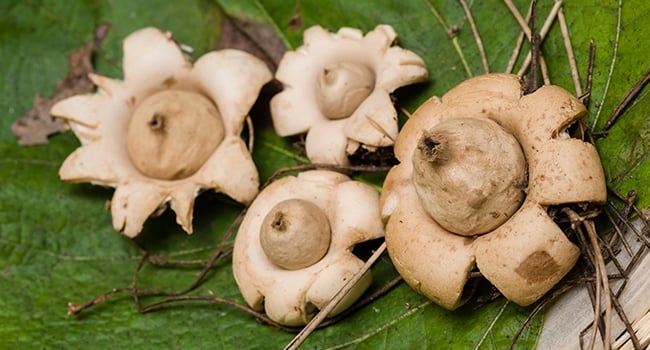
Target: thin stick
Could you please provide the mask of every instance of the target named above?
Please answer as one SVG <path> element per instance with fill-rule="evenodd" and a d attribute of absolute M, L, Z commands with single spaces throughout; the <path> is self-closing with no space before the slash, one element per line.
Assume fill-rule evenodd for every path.
<path fill-rule="evenodd" d="M 384 295 L 398 285 L 403 279 L 399 274 L 398 276 L 389 281 L 388 283 L 370 295 L 362 299 L 357 302 L 351 307 L 343 312 L 321 323 L 321 325 L 317 328 L 323 328 L 337 322 L 362 308 L 378 298 Z"/>
<path fill-rule="evenodd" d="M 489 73 L 489 66 L 487 58 L 485 51 L 479 32 L 475 23 L 468 5 L 465 0 L 458 0 L 462 6 L 471 28 L 477 45 L 483 66 L 485 74 Z"/>
<path fill-rule="evenodd" d="M 644 235 L 633 225 L 617 210 L 613 210 L 614 213 L 623 224 L 626 228 L 633 232 L 639 239 L 641 241 L 647 246 L 650 246 L 650 242 L 646 236 Z M 613 208 L 615 208 L 615 204 L 610 200 L 608 200 L 608 205 Z"/>
<path fill-rule="evenodd" d="M 158 302 L 153 303 L 142 308 L 142 313 L 146 313 L 158 310 L 169 304 L 185 301 L 205 301 L 213 303 L 218 303 L 228 305 L 245 312 L 248 314 L 253 316 L 260 321 L 269 325 L 288 332 L 296 332 L 297 328 L 288 327 L 277 323 L 264 314 L 257 311 L 247 306 L 223 297 L 202 295 L 185 295 L 165 299 Z"/>
<path fill-rule="evenodd" d="M 549 72 L 547 65 L 543 56 L 542 55 L 542 51 L 540 50 L 538 51 L 539 59 L 539 63 L 543 81 L 545 85 L 550 85 L 551 83 Z"/>
<path fill-rule="evenodd" d="M 611 347 L 611 320 L 612 298 L 609 286 L 609 279 L 607 273 L 606 266 L 599 245 L 593 221 L 589 220 L 586 220 L 581 222 L 585 228 L 594 250 L 598 267 L 597 272 L 600 276 L 604 294 L 605 308 L 605 332 L 603 341 L 604 343 L 604 350 L 609 350 Z M 597 299 L 597 303 L 600 304 L 600 299 Z"/>
<path fill-rule="evenodd" d="M 575 286 L 567 283 L 551 293 L 545 297 L 540 303 L 538 303 L 528 315 L 525 321 L 521 324 L 510 343 L 509 350 L 515 349 L 516 344 L 526 328 L 541 311 L 553 301 L 564 294 Z"/>
<path fill-rule="evenodd" d="M 594 40 L 590 40 L 589 51 L 589 61 L 584 95 L 579 98 L 585 107 L 588 107 L 589 102 L 592 88 L 593 74 L 593 70 L 595 61 L 596 47 L 593 41 Z"/>
<path fill-rule="evenodd" d="M 382 255 L 386 249 L 386 244 L 384 241 L 382 244 L 373 254 L 357 273 L 338 291 L 330 302 L 322 309 L 318 313 L 284 349 L 285 350 L 296 350 L 337 305 L 350 291 L 365 274 L 375 262 Z"/>
<path fill-rule="evenodd" d="M 579 223 L 584 227 L 590 242 L 595 260 L 596 274 L 596 294 L 594 302 L 594 328 L 588 349 L 594 349 L 597 328 L 596 325 L 596 320 L 600 318 L 601 300 L 601 293 L 603 293 L 605 305 L 604 330 L 603 340 L 604 346 L 604 350 L 609 350 L 611 345 L 611 322 L 612 298 L 609 286 L 609 281 L 603 256 L 599 244 L 593 221 L 582 218 L 575 212 L 567 207 L 562 210 L 572 220 L 572 226 Z"/>
<path fill-rule="evenodd" d="M 609 245 L 613 245 L 617 243 L 617 242 L 621 242 L 629 256 L 633 256 L 633 252 L 632 249 L 627 241 L 624 237 L 622 230 L 617 221 L 615 221 L 611 213 L 607 210 L 604 210 L 605 214 L 612 225 L 614 229 L 614 233 L 608 243 Z"/>
<path fill-rule="evenodd" d="M 142 306 L 140 302 L 140 294 L 137 287 L 138 283 L 138 277 L 139 273 L 147 261 L 149 256 L 147 252 L 144 253 L 139 261 L 135 270 L 133 274 L 131 287 L 132 291 L 132 295 L 134 303 L 138 312 L 142 312 Z"/>
<path fill-rule="evenodd" d="M 557 14 L 564 43 L 568 58 L 571 74 L 573 80 L 576 96 L 581 96 L 583 93 L 574 53 L 565 17 L 563 13 L 562 8 L 560 8 Z"/>
<path fill-rule="evenodd" d="M 556 0 L 554 5 L 546 19 L 540 31 L 540 43 L 544 40 L 550 28 L 553 23 L 562 4 L 562 0 Z M 530 42 L 532 38 L 532 34 L 526 23 L 514 5 L 512 6 L 511 11 L 524 32 Z M 521 76 L 528 68 L 531 62 L 532 56 L 531 52 L 529 52 L 526 57 L 518 74 Z M 503 0 L 507 2 L 512 2 L 509 0 Z"/>
<path fill-rule="evenodd" d="M 97 297 L 89 301 L 85 302 L 81 304 L 76 304 L 72 302 L 68 302 L 68 315 L 75 315 L 79 313 L 83 310 L 90 307 L 97 305 L 104 302 L 111 297 L 117 294 L 125 292 L 131 292 L 132 288 L 115 288 L 110 291 L 105 293 L 104 293 Z"/>
<path fill-rule="evenodd" d="M 641 345 L 635 331 L 634 330 L 632 325 L 627 316 L 627 315 L 619 301 L 614 297 L 612 301 L 615 309 L 617 314 L 623 323 L 633 345 L 635 349 L 641 349 Z"/>
<path fill-rule="evenodd" d="M 638 82 L 626 93 L 624 97 L 611 114 L 602 130 L 607 131 L 617 120 L 623 111 L 642 89 L 650 80 L 650 70 L 648 70 Z"/>
<path fill-rule="evenodd" d="M 593 304 L 594 306 L 594 315 L 593 328 L 588 349 L 593 350 L 595 345 L 595 341 L 598 328 L 600 313 L 601 305 L 601 295 L 602 277 L 597 270 L 596 275 L 595 288 L 596 288 L 595 292 L 595 296 Z"/>
<path fill-rule="evenodd" d="M 504 2 L 511 12 L 518 23 L 522 31 L 528 39 L 530 41 L 531 37 L 531 33 L 529 28 L 528 27 L 528 20 L 524 20 L 516 6 L 515 6 L 511 0 L 504 0 Z M 532 9 L 534 1 L 534 0 L 531 3 L 531 9 Z"/>
<path fill-rule="evenodd" d="M 533 9 L 530 21 L 530 28 L 531 36 L 530 41 L 531 49 L 528 57 L 531 57 L 531 61 L 530 65 L 531 67 L 524 92 L 526 94 L 536 91 L 538 87 L 537 83 L 538 79 L 538 69 L 540 54 L 541 39 L 539 34 L 536 31 L 536 0 L 533 0 Z M 520 76 L 523 76 L 523 72 L 521 72 Z"/>
<path fill-rule="evenodd" d="M 518 37 L 514 48 L 507 66 L 504 72 L 507 73 L 511 73 L 515 65 L 521 49 L 524 39 L 525 35 L 523 31 L 521 31 Z M 532 11 L 532 7 L 533 1 L 531 1 L 528 10 L 525 21 L 526 24 L 530 19 Z M 510 5 L 514 7 L 514 6 L 510 0 Z M 509 0 L 506 0 L 507 5 Z"/>

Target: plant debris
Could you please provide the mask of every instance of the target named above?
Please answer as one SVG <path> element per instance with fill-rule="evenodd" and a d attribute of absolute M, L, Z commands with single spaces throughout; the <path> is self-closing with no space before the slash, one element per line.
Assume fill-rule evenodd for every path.
<path fill-rule="evenodd" d="M 34 105 L 29 111 L 17 119 L 11 126 L 12 133 L 16 136 L 19 145 L 24 146 L 49 143 L 48 136 L 67 131 L 69 127 L 64 120 L 50 117 L 50 108 L 59 101 L 74 95 L 88 93 L 94 91 L 94 84 L 88 79 L 88 74 L 94 72 L 92 57 L 107 35 L 110 27 L 109 23 L 101 23 L 94 29 L 94 39 L 68 55 L 69 69 L 66 78 L 58 83 L 55 94 L 48 98 L 44 98 L 39 95 L 35 97 Z"/>
<path fill-rule="evenodd" d="M 582 333 L 589 334 L 589 348 L 595 347 L 597 339 L 594 328 L 598 328 L 601 343 L 607 348 L 617 335 L 612 333 L 611 324 L 614 311 L 625 325 L 629 340 L 635 348 L 640 348 L 644 339 L 639 340 L 632 328 L 639 327 L 637 323 L 631 324 L 620 305 L 619 296 L 628 282 L 629 271 L 638 265 L 640 258 L 650 250 L 650 224 L 650 209 L 635 207 L 633 193 L 626 197 L 610 190 L 610 199 L 606 205 L 598 208 L 575 205 L 548 208 L 567 235 L 579 245 L 583 254 L 572 276 L 558 285 L 537 304 L 512 341 L 511 348 L 515 347 L 518 338 L 536 314 L 547 307 L 549 303 L 576 286 L 587 285 L 590 293 L 594 315 L 593 323 Z M 69 304 L 69 314 L 75 314 L 100 303 L 119 293 L 131 294 L 137 310 L 143 313 L 159 310 L 172 303 L 196 300 L 229 305 L 253 316 L 260 322 L 293 333 L 300 329 L 279 325 L 265 315 L 233 300 L 211 295 L 184 295 L 197 288 L 203 282 L 216 261 L 230 255 L 233 250 L 229 243 L 246 210 L 245 208 L 225 234 L 223 239 L 208 260 L 187 262 L 169 260 L 165 257 L 151 256 L 142 248 L 138 248 L 142 256 L 133 276 L 131 287 L 113 289 L 83 304 Z M 187 265 L 194 263 L 203 268 L 194 281 L 184 290 L 168 291 L 138 288 L 139 273 L 147 262 L 153 265 Z M 245 29 L 247 25 L 233 19 L 228 19 L 224 26 L 230 26 L 238 35 L 224 33 L 223 37 L 230 36 L 230 41 L 220 40 L 220 47 L 237 47 L 250 52 L 252 46 L 263 51 L 262 57 L 273 57 L 272 53 L 265 50 L 265 43 L 256 34 Z M 266 184 L 271 183 L 285 173 L 325 167 L 353 171 L 386 171 L 385 164 L 380 167 L 304 164 L 276 171 Z M 583 95 L 576 85 L 576 90 L 584 105 L 588 106 L 595 50 L 593 41 L 590 45 L 589 67 Z M 543 51 L 537 46 L 535 55 L 539 55 L 539 60 L 533 61 L 531 52 L 521 65 L 520 76 L 527 72 L 541 70 L 543 76 Z M 532 0 L 526 20 L 522 20 L 522 31 L 519 42 L 526 36 L 531 42 L 536 31 L 527 26 L 536 3 Z M 399 276 L 353 307 L 359 308 L 401 282 Z M 642 242 L 641 247 L 633 253 L 620 236 L 625 231 L 631 231 L 633 237 Z M 561 10 L 561 0 L 556 5 L 539 34 L 538 41 L 542 41 L 557 12 Z M 616 252 L 627 250 L 633 258 L 623 267 L 616 259 Z M 510 72 L 516 64 L 521 43 L 517 43 L 506 72 Z M 145 306 L 143 300 L 153 297 L 168 297 Z M 613 273 L 603 269 L 603 264 L 611 263 L 619 269 Z M 636 217 L 643 224 L 641 228 L 634 228 L 630 220 Z M 583 137 L 592 141 L 597 132 L 588 130 Z M 642 87 L 649 80 L 647 72 L 637 85 Z M 578 77 L 574 61 L 571 65 L 574 79 Z M 610 229 L 599 229 L 602 223 L 597 219 L 602 219 Z M 523 18 L 514 7 L 510 6 L 514 16 Z M 312 331 L 311 327 L 301 334 L 301 340 Z M 625 202 L 627 204 L 621 211 L 615 203 Z M 626 103 L 622 102 L 615 110 L 624 110 Z M 337 319 L 332 319 L 319 326 L 323 328 Z M 611 118 L 609 124 L 613 124 L 617 118 Z M 631 97 L 623 99 L 634 99 L 635 94 L 630 93 Z M 512 5 L 511 0 L 505 0 L 506 4 Z M 564 44 L 569 52 L 570 43 Z M 296 345 L 295 340 L 287 347 Z M 319 319 L 309 326 L 318 324 Z M 596 222 L 600 232 L 596 232 Z M 412 305 L 406 303 L 407 310 Z M 606 136 L 606 127 L 602 136 Z"/>
<path fill-rule="evenodd" d="M 216 46 L 216 50 L 228 48 L 241 50 L 250 53 L 263 60 L 269 68 L 275 71 L 286 50 L 285 44 L 273 29 L 269 25 L 252 21 L 233 18 L 234 17 L 225 16 L 223 21 L 220 36 Z"/>

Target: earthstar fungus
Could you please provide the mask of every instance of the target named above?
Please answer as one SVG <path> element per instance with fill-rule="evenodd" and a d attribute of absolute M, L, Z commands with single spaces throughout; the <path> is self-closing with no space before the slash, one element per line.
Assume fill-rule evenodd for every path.
<path fill-rule="evenodd" d="M 303 31 L 304 44 L 294 51 L 285 52 L 275 76 L 284 86 L 284 90 L 271 100 L 271 111 L 275 130 L 281 136 L 286 136 L 307 133 L 305 146 L 308 158 L 314 163 L 348 164 L 348 155 L 363 147 L 371 151 L 379 147 L 392 146 L 398 133 L 397 116 L 390 94 L 396 89 L 406 85 L 424 81 L 429 77 L 424 61 L 414 53 L 396 46 L 397 35 L 390 25 L 379 25 L 364 36 L 359 29 L 345 27 L 333 34 L 317 25 Z"/>
<path fill-rule="evenodd" d="M 294 326 L 304 325 L 311 319 L 317 310 L 323 308 L 345 284 L 351 278 L 360 270 L 365 263 L 351 252 L 356 244 L 383 237 L 384 230 L 379 211 L 379 194 L 371 187 L 337 172 L 322 170 L 313 170 L 282 178 L 263 189 L 250 206 L 238 231 L 233 250 L 233 271 L 235 279 L 246 302 L 253 308 L 260 311 L 264 310 L 271 319 L 283 325 Z M 370 285 L 372 277 L 369 270 L 330 315 L 338 314 L 351 305 Z"/>
<path fill-rule="evenodd" d="M 194 199 L 199 192 L 210 189 L 226 194 L 238 202 L 249 203 L 257 193 L 259 185 L 258 173 L 250 154 L 240 135 L 246 118 L 262 86 L 272 78 L 272 74 L 262 61 L 244 52 L 230 49 L 210 52 L 202 56 L 193 64 L 185 57 L 171 35 L 154 28 L 144 28 L 129 35 L 124 41 L 124 80 L 120 81 L 93 74 L 89 77 L 98 87 L 98 93 L 74 96 L 56 104 L 51 111 L 52 115 L 66 120 L 81 143 L 81 147 L 74 151 L 62 164 L 59 174 L 63 180 L 73 182 L 87 182 L 116 188 L 111 204 L 113 226 L 127 237 L 134 237 L 140 232 L 146 219 L 163 211 L 169 206 L 176 214 L 177 221 L 187 233 L 192 233 L 192 218 Z"/>
<path fill-rule="evenodd" d="M 578 258 L 579 250 L 564 234 L 547 212 L 547 207 L 575 203 L 605 203 L 606 190 L 603 170 L 595 146 L 569 136 L 566 128 L 586 115 L 586 109 L 573 95 L 556 86 L 543 86 L 533 93 L 522 96 L 522 86 L 517 76 L 508 74 L 487 74 L 464 81 L 441 97 L 432 97 L 419 107 L 404 126 L 395 143 L 395 155 L 401 163 L 389 171 L 381 195 L 382 216 L 386 223 L 386 244 L 392 260 L 405 281 L 417 291 L 445 308 L 455 309 L 466 301 L 471 291 L 466 285 L 470 271 L 476 267 L 507 298 L 520 305 L 529 305 L 542 296 L 572 268 Z"/>

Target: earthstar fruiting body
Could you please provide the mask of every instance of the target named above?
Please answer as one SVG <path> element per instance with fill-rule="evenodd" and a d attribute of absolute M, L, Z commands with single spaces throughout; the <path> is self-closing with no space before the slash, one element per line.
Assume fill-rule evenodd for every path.
<path fill-rule="evenodd" d="M 497 124 L 489 119 L 459 117 L 446 120 L 423 132 L 413 156 L 413 183 L 420 198 L 420 203 L 431 217 L 439 224 L 448 230 L 460 235 L 471 236 L 488 232 L 501 224 L 518 209 L 524 197 L 523 189 L 526 177 L 526 160 L 516 139 Z"/>
<path fill-rule="evenodd" d="M 604 175 L 595 146 L 568 136 L 566 129 L 586 114 L 584 106 L 571 94 L 556 86 L 543 86 L 533 93 L 523 96 L 520 82 L 517 76 L 506 74 L 488 74 L 464 81 L 449 91 L 441 98 L 433 97 L 420 106 L 404 126 L 395 144 L 395 155 L 401 162 L 388 173 L 381 195 L 382 216 L 386 222 L 386 242 L 389 253 L 397 269 L 409 285 L 445 308 L 454 309 L 463 304 L 471 292 L 466 286 L 470 271 L 475 267 L 509 299 L 520 305 L 528 305 L 540 298 L 572 268 L 579 255 L 577 247 L 569 241 L 547 212 L 549 206 L 577 203 L 602 203 L 607 199 Z M 473 129 L 460 125 L 465 117 L 494 122 L 517 140 L 525 157 L 527 168 L 527 183 L 524 202 L 499 225 L 484 234 L 472 237 L 445 228 L 427 212 L 422 203 L 429 200 L 422 186 L 415 186 L 414 165 L 418 167 L 418 140 L 438 126 L 453 121 L 459 134 Z M 482 210 L 471 193 L 452 193 L 449 198 L 455 198 L 465 210 Z M 484 142 L 482 150 L 490 150 L 493 141 L 488 138 L 476 141 L 456 141 L 457 145 L 477 146 Z M 517 202 L 516 184 L 524 185 L 516 175 L 511 194 L 501 200 Z M 499 172 L 485 171 L 487 185 L 498 180 Z M 517 163 L 516 157 L 495 166 L 501 168 Z M 461 169 L 459 177 L 472 176 L 472 170 L 465 175 Z M 469 148 L 459 151 L 481 153 Z M 472 184 L 455 187 L 471 188 Z"/>
<path fill-rule="evenodd" d="M 391 92 L 402 86 L 424 81 L 429 77 L 424 61 L 414 53 L 394 45 L 397 35 L 391 26 L 380 25 L 364 36 L 361 31 L 351 28 L 342 28 L 336 33 L 331 33 L 319 26 L 314 26 L 304 31 L 304 44 L 296 50 L 286 52 L 278 67 L 276 77 L 284 86 L 284 90 L 271 100 L 271 109 L 275 131 L 282 137 L 307 132 L 306 145 L 307 156 L 315 163 L 348 164 L 347 156 L 361 146 L 371 150 L 381 147 L 392 146 L 398 132 L 397 115 L 390 96 Z"/>
<path fill-rule="evenodd" d="M 211 189 L 225 194 L 242 203 L 250 202 L 258 192 L 259 182 L 257 170 L 240 135 L 246 118 L 262 86 L 273 77 L 262 61 L 246 53 L 235 50 L 223 50 L 207 53 L 192 64 L 183 54 L 170 35 L 154 28 L 145 28 L 129 35 L 124 41 L 124 80 L 120 81 L 97 75 L 89 76 L 99 89 L 96 94 L 78 95 L 59 102 L 51 109 L 51 115 L 67 120 L 82 145 L 65 160 L 59 172 L 64 181 L 92 183 L 116 188 L 111 204 L 114 228 L 127 236 L 134 237 L 141 231 L 145 220 L 152 215 L 158 214 L 169 205 L 176 214 L 177 221 L 189 234 L 192 230 L 192 217 L 194 198 L 200 191 Z"/>
<path fill-rule="evenodd" d="M 271 319 L 283 325 L 297 326 L 306 324 L 319 308 L 323 308 L 350 278 L 355 275 L 365 263 L 350 251 L 358 243 L 382 237 L 384 232 L 379 212 L 379 194 L 370 186 L 353 180 L 337 172 L 321 170 L 302 172 L 297 176 L 284 177 L 268 186 L 258 195 L 249 208 L 237 234 L 233 252 L 233 271 L 235 279 L 244 298 L 251 307 L 260 311 L 264 310 Z M 340 313 L 352 304 L 370 285 L 372 276 L 369 271 L 336 308 L 332 311 L 331 316 Z M 280 240 L 281 247 L 269 247 L 261 237 L 269 225 L 281 226 L 287 224 L 287 228 L 277 229 L 293 236 L 292 243 Z M 307 263 L 284 267 L 277 263 L 278 254 L 282 262 L 300 260 Z M 304 258 L 306 250 L 313 250 L 318 255 L 324 254 L 316 261 Z M 329 240 L 325 250 L 322 242 L 312 245 L 312 238 L 327 236 Z M 307 202 L 306 210 L 295 208 Z M 317 217 L 315 223 L 308 217 Z M 327 221 L 327 225 L 321 222 L 324 217 Z M 276 251 L 268 255 L 269 250 Z"/>
<path fill-rule="evenodd" d="M 268 212 L 262 223 L 260 230 L 260 245 L 271 262 L 288 270 L 295 270 L 309 266 L 318 261 L 325 255 L 329 247 L 331 236 L 331 230 L 327 216 L 318 206 L 309 201 L 301 199 L 288 199 L 277 204 Z"/>

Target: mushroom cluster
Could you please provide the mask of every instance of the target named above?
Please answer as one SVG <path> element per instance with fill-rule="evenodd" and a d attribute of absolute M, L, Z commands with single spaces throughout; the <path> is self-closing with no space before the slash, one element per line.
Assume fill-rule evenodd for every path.
<path fill-rule="evenodd" d="M 81 147 L 74 151 L 64 162 L 58 174 L 64 181 L 87 182 L 116 188 L 111 204 L 113 227 L 128 237 L 137 236 L 149 216 L 161 213 L 169 205 L 176 214 L 177 221 L 187 233 L 192 233 L 192 216 L 194 199 L 201 190 L 211 189 L 223 193 L 242 203 L 249 203 L 257 193 L 259 186 L 258 173 L 247 147 L 240 136 L 246 118 L 262 86 L 272 78 L 272 74 L 261 60 L 241 51 L 233 50 L 214 51 L 206 54 L 192 64 L 183 54 L 171 35 L 154 28 L 146 28 L 129 35 L 124 41 L 124 82 L 97 75 L 89 76 L 99 89 L 96 94 L 78 95 L 59 102 L 51 110 L 52 115 L 66 120 L 81 143 Z"/>
<path fill-rule="evenodd" d="M 348 155 L 353 154 L 360 146 L 372 152 L 380 147 L 392 146 L 398 133 L 397 114 L 390 96 L 395 89 L 406 85 L 424 81 L 429 77 L 425 62 L 414 53 L 395 45 L 397 35 L 391 26 L 381 24 L 364 36 L 360 30 L 345 27 L 333 34 L 318 26 L 308 28 L 303 35 L 303 45 L 296 50 L 284 53 L 275 76 L 284 86 L 284 90 L 271 99 L 271 111 L 275 130 L 281 136 L 286 136 L 307 133 L 305 146 L 308 158 L 314 163 L 348 164 Z"/>
<path fill-rule="evenodd" d="M 547 213 L 547 207 L 574 203 L 604 203 L 607 197 L 603 170 L 596 149 L 592 144 L 570 137 L 566 129 L 586 114 L 585 107 L 571 94 L 556 86 L 543 86 L 533 93 L 522 96 L 522 87 L 518 77 L 510 74 L 488 74 L 464 81 L 446 93 L 442 98 L 432 97 L 420 106 L 404 126 L 395 143 L 395 155 L 401 163 L 390 171 L 385 181 L 381 196 L 382 216 L 386 223 L 386 242 L 389 253 L 398 271 L 414 289 L 445 308 L 454 309 L 463 304 L 473 290 L 466 286 L 471 271 L 475 268 L 510 300 L 524 306 L 533 303 L 561 279 L 575 264 L 580 252 Z"/>
<path fill-rule="evenodd" d="M 345 284 L 351 278 L 360 270 L 364 262 L 352 253 L 352 249 L 356 244 L 383 237 L 384 229 L 380 216 L 378 192 L 370 186 L 333 171 L 314 170 L 283 178 L 267 186 L 251 204 L 242 222 L 234 244 L 233 257 L 233 271 L 235 279 L 245 300 L 253 309 L 265 311 L 269 318 L 283 325 L 297 326 L 306 324 L 318 310 L 324 307 Z M 346 309 L 369 287 L 372 277 L 369 270 L 330 314 L 335 315 Z"/>
<path fill-rule="evenodd" d="M 194 197 L 202 190 L 212 189 L 249 205 L 233 247 L 233 273 L 244 299 L 253 309 L 264 310 L 271 319 L 286 326 L 305 325 L 365 264 L 351 252 L 356 244 L 385 236 L 387 248 L 397 270 L 412 288 L 449 310 L 461 306 L 472 292 L 467 283 L 471 271 L 476 269 L 509 299 L 521 305 L 530 305 L 557 283 L 574 265 L 580 252 L 548 214 L 548 207 L 573 203 L 603 203 L 606 199 L 605 179 L 594 145 L 570 137 L 566 129 L 586 114 L 585 107 L 571 94 L 556 86 L 545 86 L 525 96 L 518 77 L 510 74 L 489 74 L 467 80 L 440 97 L 432 97 L 414 113 L 398 134 L 397 115 L 389 93 L 402 86 L 428 79 L 425 63 L 415 54 L 394 45 L 397 35 L 389 25 L 379 25 L 365 36 L 357 29 L 343 28 L 333 34 L 316 25 L 304 31 L 304 45 L 284 56 L 275 75 L 285 88 L 270 101 L 274 128 L 281 137 L 306 132 L 306 152 L 312 162 L 344 165 L 360 147 L 370 151 L 393 145 L 399 164 L 389 171 L 381 195 L 373 188 L 337 172 L 316 169 L 280 179 L 258 194 L 258 173 L 241 135 L 245 120 L 263 85 L 273 78 L 263 61 L 236 49 L 209 52 L 192 65 L 168 33 L 149 27 L 136 32 L 124 40 L 124 81 L 91 74 L 99 92 L 71 97 L 56 104 L 50 113 L 67 121 L 82 145 L 64 161 L 59 174 L 64 181 L 93 183 L 116 188 L 111 204 L 114 228 L 130 238 L 138 235 L 146 219 L 171 207 L 184 230 L 191 234 Z M 351 305 L 370 285 L 372 277 L 369 270 L 330 315 L 338 314 Z"/>

